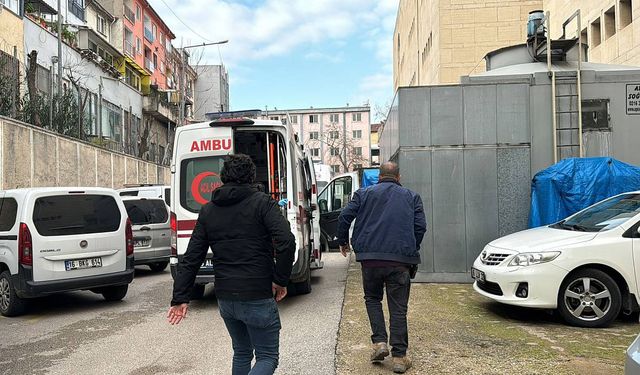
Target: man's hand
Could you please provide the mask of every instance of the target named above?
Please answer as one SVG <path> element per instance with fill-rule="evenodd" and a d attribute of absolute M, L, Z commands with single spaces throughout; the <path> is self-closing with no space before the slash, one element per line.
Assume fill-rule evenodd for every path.
<path fill-rule="evenodd" d="M 272 289 L 276 302 L 280 302 L 287 294 L 287 287 L 284 287 L 274 283 L 272 283 Z"/>
<path fill-rule="evenodd" d="M 347 255 L 351 250 L 350 245 L 348 244 L 344 245 L 340 245 L 340 250 L 341 254 L 345 257 L 347 257 Z"/>
<path fill-rule="evenodd" d="M 169 309 L 167 317 L 170 324 L 173 325 L 179 324 L 186 316 L 187 315 L 188 305 L 187 303 L 183 303 L 183 304 L 172 306 Z"/>

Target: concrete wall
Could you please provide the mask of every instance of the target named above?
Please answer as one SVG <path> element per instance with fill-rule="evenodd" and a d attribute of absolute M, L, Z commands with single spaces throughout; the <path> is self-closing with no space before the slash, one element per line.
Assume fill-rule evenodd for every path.
<path fill-rule="evenodd" d="M 556 38 L 562 35 L 562 24 L 579 8 L 581 12 L 581 26 L 582 34 L 587 38 L 582 42 L 589 45 L 589 61 L 618 64 L 640 66 L 640 1 L 636 0 L 631 1 L 609 0 L 544 0 L 544 9 L 551 12 L 552 37 Z M 567 37 L 577 37 L 577 24 L 575 20 L 566 27 Z M 606 14 L 610 10 L 614 11 Z"/>
<path fill-rule="evenodd" d="M 0 117 L 0 185 L 0 189 L 9 189 L 31 187 L 78 186 L 95 186 L 113 188 L 122 188 L 125 184 L 146 183 L 170 184 L 170 168 L 151 163 L 122 154 L 109 151 L 26 124 L 15 121 L 4 117 Z"/>
<path fill-rule="evenodd" d="M 526 24 L 530 10 L 542 9 L 543 0 L 505 0 L 501 1 L 473 0 L 401 0 L 396 21 L 394 36 L 394 89 L 404 86 L 415 86 L 435 84 L 458 83 L 461 76 L 484 71 L 482 60 L 486 53 L 507 46 L 524 42 L 526 38 Z"/>

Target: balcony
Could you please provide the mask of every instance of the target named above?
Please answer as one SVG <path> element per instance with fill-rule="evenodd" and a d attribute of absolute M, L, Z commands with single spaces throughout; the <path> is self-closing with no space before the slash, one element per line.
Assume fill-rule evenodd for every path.
<path fill-rule="evenodd" d="M 144 67 L 149 71 L 152 73 L 155 71 L 155 67 L 152 61 L 149 59 L 145 57 L 144 62 Z"/>
<path fill-rule="evenodd" d="M 135 14 L 127 5 L 124 5 L 124 14 L 125 18 L 129 20 L 132 24 L 135 24 L 136 21 Z"/>
<path fill-rule="evenodd" d="M 143 114 L 149 115 L 158 120 L 165 123 L 171 122 L 176 123 L 178 115 L 177 111 L 178 107 L 170 103 L 167 92 L 152 90 L 150 94 L 143 97 Z"/>
<path fill-rule="evenodd" d="M 148 41 L 153 43 L 155 39 L 154 35 L 153 34 L 152 30 L 148 29 L 145 25 L 144 30 L 144 36 Z"/>
<path fill-rule="evenodd" d="M 83 4 L 77 0 L 69 0 L 68 5 L 68 10 L 82 21 L 85 21 L 85 13 Z"/>
<path fill-rule="evenodd" d="M 127 41 L 125 40 L 124 46 L 125 48 L 125 53 L 126 53 L 133 58 L 135 58 L 135 49 L 132 43 L 133 42 Z"/>

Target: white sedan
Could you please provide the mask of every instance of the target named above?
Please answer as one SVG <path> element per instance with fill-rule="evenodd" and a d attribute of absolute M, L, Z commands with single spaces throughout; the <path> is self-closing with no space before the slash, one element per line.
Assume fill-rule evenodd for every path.
<path fill-rule="evenodd" d="M 602 327 L 611 323 L 621 311 L 630 312 L 639 310 L 638 280 L 636 275 L 640 276 L 640 192 L 632 192 L 618 195 L 600 202 L 552 225 L 523 231 L 500 238 L 488 244 L 475 261 L 472 270 L 475 290 L 482 295 L 502 303 L 535 308 L 556 309 L 568 324 L 585 327 Z"/>

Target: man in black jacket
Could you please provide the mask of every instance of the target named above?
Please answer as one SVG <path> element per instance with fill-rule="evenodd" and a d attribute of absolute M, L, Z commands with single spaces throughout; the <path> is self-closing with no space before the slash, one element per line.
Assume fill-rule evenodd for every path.
<path fill-rule="evenodd" d="M 231 337 L 234 351 L 232 375 L 252 375 L 273 374 L 278 365 L 280 320 L 276 303 L 286 296 L 295 250 L 295 238 L 291 232 L 289 224 L 282 214 L 276 202 L 267 195 L 258 191 L 252 185 L 255 179 L 255 166 L 250 157 L 243 155 L 231 155 L 225 162 L 220 175 L 224 185 L 214 191 L 211 202 L 202 207 L 185 255 L 175 278 L 173 296 L 168 314 L 170 324 L 178 324 L 187 314 L 189 298 L 198 271 L 206 256 L 208 249 L 212 247 L 215 282 L 215 292 L 218 299 L 220 313 Z M 256 359 L 255 366 L 251 368 L 254 352 Z"/>

